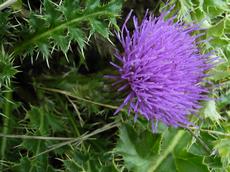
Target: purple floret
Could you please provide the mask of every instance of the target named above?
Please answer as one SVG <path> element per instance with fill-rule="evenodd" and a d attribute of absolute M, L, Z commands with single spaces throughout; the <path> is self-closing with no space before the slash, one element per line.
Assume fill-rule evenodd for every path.
<path fill-rule="evenodd" d="M 196 114 L 201 107 L 200 101 L 206 99 L 208 90 L 203 86 L 207 75 L 207 71 L 211 66 L 209 54 L 202 54 L 198 46 L 197 38 L 202 35 L 193 35 L 194 31 L 200 30 L 199 26 L 194 24 L 186 25 L 180 22 L 174 22 L 175 17 L 164 20 L 166 13 L 161 14 L 158 18 L 147 14 L 139 25 L 136 16 L 133 17 L 134 30 L 131 34 L 126 25 L 131 16 L 130 12 L 121 30 L 117 35 L 124 49 L 124 53 L 115 55 L 120 62 L 120 66 L 111 62 L 111 63 L 118 71 L 120 75 L 112 77 L 115 81 L 114 86 L 119 85 L 118 91 L 128 93 L 124 101 L 114 114 L 118 113 L 125 105 L 129 105 L 129 112 L 132 110 L 135 114 L 135 120 L 140 114 L 153 123 L 160 121 L 167 125 L 185 127 L 193 124 L 188 119 L 188 115 Z"/>

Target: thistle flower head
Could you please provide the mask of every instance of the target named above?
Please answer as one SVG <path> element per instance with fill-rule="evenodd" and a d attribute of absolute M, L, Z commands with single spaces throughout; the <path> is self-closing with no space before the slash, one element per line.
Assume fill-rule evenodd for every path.
<path fill-rule="evenodd" d="M 185 127 L 193 124 L 188 119 L 188 115 L 197 113 L 200 107 L 200 101 L 208 97 L 204 94 L 208 90 L 202 84 L 207 75 L 206 72 L 211 66 L 209 59 L 210 54 L 202 54 L 199 48 L 197 38 L 202 35 L 193 35 L 194 31 L 200 30 L 199 26 L 194 24 L 184 24 L 180 21 L 174 22 L 176 16 L 165 20 L 166 12 L 157 17 L 146 14 L 140 25 L 135 15 L 133 18 L 134 29 L 131 33 L 127 28 L 127 22 L 131 16 L 131 12 L 128 16 L 121 30 L 117 35 L 124 49 L 124 53 L 115 55 L 120 62 L 120 66 L 111 62 L 112 65 L 117 68 L 119 75 L 110 77 L 116 80 L 113 85 L 118 85 L 118 91 L 127 92 L 124 101 L 115 113 L 118 113 L 125 105 L 129 105 L 129 111 L 134 111 L 136 119 L 140 115 L 153 122 L 161 121 L 167 125 Z"/>

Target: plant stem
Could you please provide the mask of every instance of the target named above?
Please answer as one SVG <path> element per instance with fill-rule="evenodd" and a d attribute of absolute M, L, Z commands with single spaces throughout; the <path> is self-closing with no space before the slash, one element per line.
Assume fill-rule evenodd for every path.
<path fill-rule="evenodd" d="M 71 99 L 67 96 L 66 97 L 67 99 L 71 104 L 76 112 L 80 122 L 81 127 L 83 127 L 84 123 L 83 118 L 82 120 L 81 115 L 77 107 Z M 72 117 L 72 116 L 71 115 L 71 117 Z M 72 120 L 72 119 L 71 118 L 71 120 Z"/>
<path fill-rule="evenodd" d="M 152 164 L 148 170 L 148 172 L 154 172 L 160 165 L 163 161 L 163 160 L 167 158 L 167 156 L 171 153 L 178 143 L 182 137 L 185 133 L 185 131 L 183 130 L 179 130 L 170 143 L 169 143 L 167 148 L 162 152 L 160 157 L 155 161 Z"/>
<path fill-rule="evenodd" d="M 4 116 L 5 116 L 7 117 L 3 118 L 4 122 L 3 120 L 3 131 L 2 131 L 4 135 L 8 134 L 9 130 L 9 126 L 11 111 L 11 102 L 10 102 L 12 98 L 12 91 L 10 90 L 9 89 L 6 93 L 5 98 L 6 100 L 4 104 L 3 105 L 3 110 Z M 5 157 L 5 152 L 7 144 L 7 138 L 5 137 L 2 138 L 1 151 L 1 160 L 3 161 Z M 1 162 L 0 167 L 0 171 L 3 171 L 3 165 Z"/>
<path fill-rule="evenodd" d="M 107 124 L 104 126 L 91 132 L 92 133 L 87 133 L 87 132 L 76 138 L 72 140 L 67 141 L 53 145 L 51 148 L 38 154 L 38 155 L 31 157 L 31 159 L 36 158 L 38 156 L 40 156 L 49 152 L 56 149 L 64 146 L 70 144 L 76 143 L 80 143 L 86 140 L 95 135 L 111 129 L 119 126 L 120 125 L 116 123 L 118 122 L 114 122 Z"/>
<path fill-rule="evenodd" d="M 209 133 L 210 134 L 214 134 L 223 136 L 230 137 L 230 134 L 221 132 L 219 131 L 210 130 L 206 129 L 198 128 L 198 129 L 194 127 L 193 127 L 188 128 L 192 130 L 196 130 L 200 131 L 198 130 Z"/>
<path fill-rule="evenodd" d="M 97 102 L 83 98 L 76 95 L 72 95 L 74 94 L 68 91 L 62 90 L 61 90 L 53 88 L 49 88 L 39 87 L 39 88 L 47 91 L 54 92 L 65 95 L 66 96 L 74 98 L 85 102 L 93 104 L 104 107 L 112 109 L 117 109 L 118 107 L 116 106 L 105 104 Z M 124 109 L 119 110 L 122 111 L 124 111 Z"/>
<path fill-rule="evenodd" d="M 78 138 L 76 137 L 70 137 L 72 138 L 64 137 L 53 137 L 39 136 L 35 136 L 19 135 L 12 135 L 0 133 L 0 137 L 8 138 L 17 139 L 24 139 L 39 140 L 50 140 L 63 141 L 72 140 Z"/>
<path fill-rule="evenodd" d="M 208 154 L 211 154 L 211 150 L 205 142 L 195 134 L 189 129 L 187 129 L 191 134 L 192 136 L 196 138 L 196 139 L 203 147 Z"/>
<path fill-rule="evenodd" d="M 10 6 L 18 0 L 8 0 L 4 2 L 5 3 L 0 4 L 0 11 Z"/>

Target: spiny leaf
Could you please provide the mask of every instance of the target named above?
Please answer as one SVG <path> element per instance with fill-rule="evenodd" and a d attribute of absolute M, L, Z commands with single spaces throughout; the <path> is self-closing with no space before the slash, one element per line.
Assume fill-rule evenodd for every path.
<path fill-rule="evenodd" d="M 2 47 L 0 55 L 0 89 L 1 87 L 1 86 L 6 85 L 4 86 L 9 86 L 10 84 L 11 79 L 17 72 L 16 68 L 13 65 L 13 61 L 12 57 L 6 54 L 3 47 Z"/>
<path fill-rule="evenodd" d="M 223 36 L 225 27 L 225 20 L 223 19 L 220 21 L 215 25 L 210 28 L 207 33 L 209 36 L 214 36 L 218 37 Z"/>
<path fill-rule="evenodd" d="M 217 140 L 215 146 L 215 148 L 221 156 L 223 164 L 227 167 L 229 167 L 230 165 L 230 138 L 224 138 Z"/>
<path fill-rule="evenodd" d="M 121 154 L 125 162 L 126 167 L 130 170 L 136 172 L 140 172 L 145 171 L 147 172 L 158 171 L 162 172 L 166 171 L 173 172 L 182 172 L 196 169 L 197 172 L 207 172 L 209 171 L 207 167 L 203 162 L 203 157 L 187 152 L 186 147 L 190 144 L 191 138 L 188 134 L 184 131 L 169 130 L 164 132 L 163 136 L 154 134 L 149 131 L 142 131 L 138 128 L 134 129 L 134 128 L 126 124 L 120 127 L 119 136 L 119 140 L 115 149 L 115 152 Z M 160 148 L 162 149 L 158 152 Z"/>
<path fill-rule="evenodd" d="M 202 163 L 203 161 L 203 157 L 201 156 L 197 156 L 190 153 L 188 153 L 184 151 L 183 153 L 180 153 L 180 155 L 175 157 L 175 161 L 176 167 L 179 172 L 185 172 L 183 171 L 190 172 L 195 172 L 193 171 L 200 172 L 209 172 L 207 166 Z"/>
<path fill-rule="evenodd" d="M 9 23 L 8 22 L 9 18 L 9 14 L 7 13 L 2 13 L 1 11 L 0 16 L 0 43 L 2 44 L 4 42 L 3 38 L 7 32 L 7 31 L 9 27 Z"/>
<path fill-rule="evenodd" d="M 100 5 L 100 0 L 86 0 L 86 9 L 94 9 Z"/>
<path fill-rule="evenodd" d="M 230 33 L 230 18 L 228 17 L 227 16 L 225 21 L 226 27 L 224 28 L 226 33 Z"/>
<path fill-rule="evenodd" d="M 109 31 L 106 25 L 105 25 L 101 22 L 97 20 L 90 20 L 90 22 L 92 29 L 91 33 L 97 32 L 104 37 L 107 38 L 109 37 Z"/>
<path fill-rule="evenodd" d="M 27 156 L 20 158 L 20 163 L 19 163 L 12 169 L 16 172 L 23 172 L 27 171 L 36 172 L 53 172 L 55 171 L 53 167 L 48 164 L 48 158 L 46 157 L 40 157 L 34 160 L 29 159 Z"/>
<path fill-rule="evenodd" d="M 38 46 L 39 53 L 40 51 L 43 57 L 43 60 L 44 58 L 46 62 L 48 67 L 49 67 L 49 59 L 48 61 L 50 53 L 50 52 L 49 48 L 50 50 L 49 45 L 50 44 L 40 43 L 36 46 Z"/>
<path fill-rule="evenodd" d="M 103 172 L 117 172 L 117 171 L 114 167 L 114 166 L 108 156 L 103 153 L 104 151 L 100 153 L 97 153 L 92 150 L 90 152 L 86 152 L 84 153 L 77 150 L 75 150 L 71 152 L 67 152 L 67 157 L 69 158 L 63 161 L 65 169 L 69 172 L 81 171 L 94 172 L 98 171 Z"/>
<path fill-rule="evenodd" d="M 71 19 L 75 17 L 73 16 L 77 16 L 75 15 L 80 12 L 79 7 L 80 9 L 80 5 L 79 0 L 66 0 L 62 2 L 64 3 L 63 4 L 60 8 L 64 15 L 66 19 Z"/>
<path fill-rule="evenodd" d="M 66 43 L 59 43 L 60 39 L 55 39 L 55 35 L 62 33 L 61 38 L 70 36 L 70 41 L 75 41 L 78 43 L 80 51 L 84 58 L 83 52 L 85 45 L 85 41 L 83 41 L 87 39 L 87 31 L 90 28 L 80 29 L 85 22 L 90 22 L 92 29 L 107 38 L 109 34 L 108 29 L 109 20 L 115 20 L 117 15 L 118 17 L 122 2 L 118 2 L 113 0 L 101 5 L 98 1 L 87 1 L 86 5 L 89 6 L 84 8 L 80 8 L 81 3 L 78 1 L 64 1 L 62 5 L 58 5 L 49 0 L 44 0 L 44 15 L 31 13 L 29 20 L 29 26 L 31 27 L 31 31 L 26 35 L 22 34 L 24 40 L 16 45 L 13 51 L 15 55 L 20 55 L 27 52 L 31 52 L 30 50 L 37 46 L 38 48 L 38 52 L 42 52 L 42 53 L 48 64 L 48 60 L 52 50 L 48 48 L 52 45 L 52 39 L 54 42 L 54 46 L 56 45 L 60 46 L 64 54 L 66 54 L 66 48 L 68 47 Z M 56 47 L 52 47 L 53 50 Z"/>
<path fill-rule="evenodd" d="M 153 156 L 159 151 L 159 146 L 161 138 L 161 136 L 159 135 L 154 135 L 149 131 L 142 131 L 141 133 L 137 134 L 137 132 L 135 132 L 134 128 L 128 125 L 124 125 L 120 128 L 119 137 L 119 141 L 115 149 L 115 152 L 119 153 L 124 156 L 123 157 L 127 168 L 132 171 L 138 172 L 142 171 L 146 171 L 148 170 L 150 165 L 151 165 Z"/>
<path fill-rule="evenodd" d="M 211 156 L 207 156 L 209 157 L 205 157 L 204 160 L 204 164 L 208 164 L 206 165 L 212 169 L 217 170 L 219 169 L 220 171 L 222 168 L 221 158 L 219 157 Z"/>
<path fill-rule="evenodd" d="M 59 9 L 58 5 L 53 2 L 49 0 L 45 0 L 44 3 L 44 5 L 45 17 L 48 22 L 51 26 L 54 25 L 56 25 L 58 18 L 61 17 L 61 11 L 59 11 Z"/>
<path fill-rule="evenodd" d="M 30 32 L 33 33 L 37 33 L 43 30 L 44 30 L 44 28 L 48 27 L 48 22 L 47 24 L 43 16 L 32 13 L 31 12 L 29 20 Z M 28 36 L 27 34 L 26 36 Z"/>
<path fill-rule="evenodd" d="M 68 31 L 71 39 L 77 42 L 79 46 L 80 49 L 80 53 L 84 56 L 84 47 L 85 49 L 86 39 L 85 41 L 86 36 L 84 32 L 84 31 L 81 30 L 81 29 L 74 27 L 68 27 Z"/>
<path fill-rule="evenodd" d="M 63 53 L 66 54 L 70 46 L 70 42 L 68 37 L 67 36 L 57 35 L 52 38 L 56 41 L 55 42 Z"/>
<path fill-rule="evenodd" d="M 230 12 L 230 10 L 228 4 L 225 0 L 204 0 L 202 6 L 205 12 L 206 10 L 207 14 L 211 16 L 212 17 L 214 17 L 221 14 L 224 11 Z"/>
<path fill-rule="evenodd" d="M 206 106 L 204 110 L 204 114 L 205 118 L 209 118 L 210 119 L 214 122 L 218 123 L 219 125 L 219 119 L 220 121 L 222 117 L 221 117 L 216 108 L 216 104 L 214 100 L 209 100 L 211 101 L 208 101 Z"/>

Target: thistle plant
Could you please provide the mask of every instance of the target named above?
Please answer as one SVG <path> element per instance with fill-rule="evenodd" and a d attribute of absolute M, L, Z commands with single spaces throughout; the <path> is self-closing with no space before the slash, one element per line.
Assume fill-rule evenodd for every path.
<path fill-rule="evenodd" d="M 229 4 L 223 0 L 212 0 L 204 1 L 170 0 L 166 6 L 161 0 L 151 1 L 89 0 L 0 0 L 0 148 L 0 172 L 14 171 L 18 172 L 27 171 L 34 172 L 43 171 L 74 172 L 78 171 L 97 172 L 120 172 L 124 171 L 137 172 L 180 172 L 189 171 L 203 172 L 218 171 L 230 171 L 229 128 L 229 21 Z M 222 59 L 223 64 L 216 66 L 212 50 Z M 110 75 L 114 82 L 112 86 L 103 76 L 111 73 L 116 75 Z M 120 114 L 113 115 L 114 111 Z M 126 14 L 131 9 L 132 13 Z M 115 69 L 110 65 L 110 60 Z M 120 91 L 114 93 L 114 89 Z M 147 7 L 149 11 L 145 13 Z"/>

